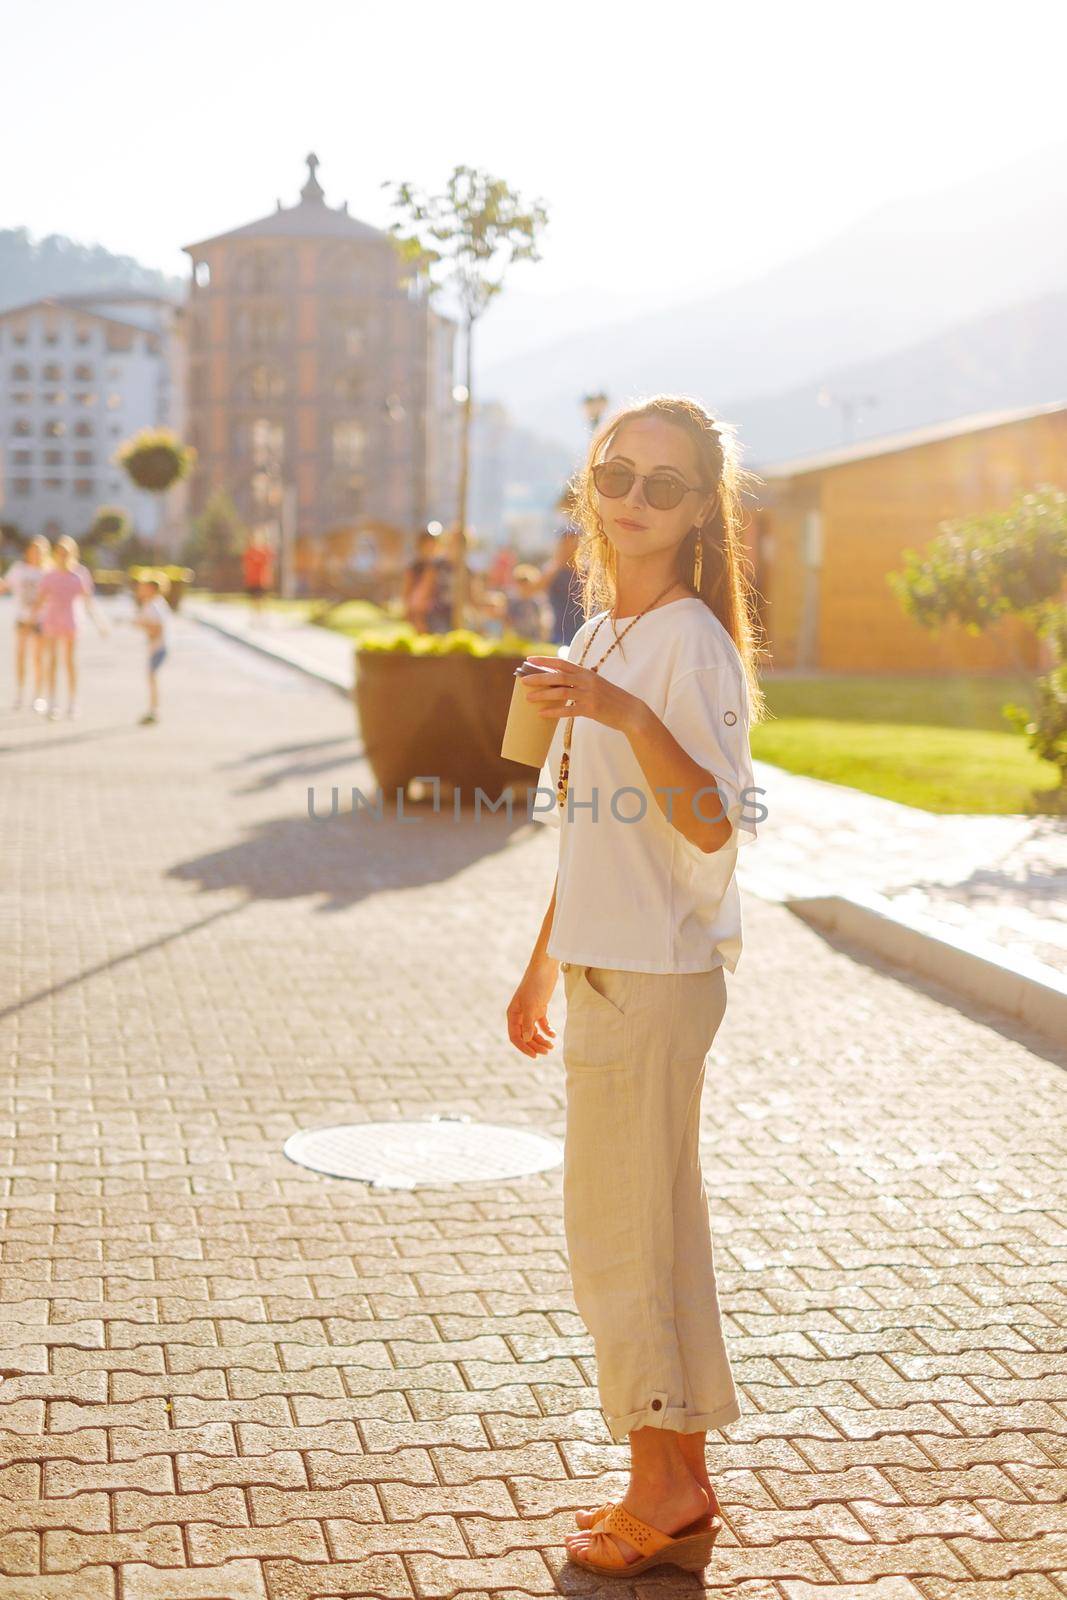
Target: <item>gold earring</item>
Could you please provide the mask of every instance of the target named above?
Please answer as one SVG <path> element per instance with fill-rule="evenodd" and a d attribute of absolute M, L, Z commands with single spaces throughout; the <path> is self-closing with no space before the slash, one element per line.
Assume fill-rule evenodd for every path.
<path fill-rule="evenodd" d="M 699 592 L 701 585 L 703 553 L 702 530 L 698 529 L 695 550 L 693 581 L 694 588 Z"/>

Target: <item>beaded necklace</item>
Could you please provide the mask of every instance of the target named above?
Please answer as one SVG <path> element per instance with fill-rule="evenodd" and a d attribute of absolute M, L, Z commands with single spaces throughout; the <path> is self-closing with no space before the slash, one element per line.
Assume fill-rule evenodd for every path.
<path fill-rule="evenodd" d="M 567 796 L 570 761 L 570 751 L 575 717 L 571 715 L 565 728 L 557 790 L 559 810 L 564 810 Z M 659 601 L 677 585 L 679 580 L 674 580 L 640 613 L 631 620 L 596 664 L 590 670 L 595 673 L 632 627 L 657 605 Z M 605 613 L 592 632 L 584 647 L 578 665 L 583 667 L 587 655 L 598 632 L 609 613 Z"/>

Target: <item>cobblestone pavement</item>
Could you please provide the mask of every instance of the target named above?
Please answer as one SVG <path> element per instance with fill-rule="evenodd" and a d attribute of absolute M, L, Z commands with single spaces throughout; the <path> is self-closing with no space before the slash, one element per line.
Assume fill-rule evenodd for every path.
<path fill-rule="evenodd" d="M 623 1488 L 626 1448 L 611 1443 L 597 1405 L 591 1346 L 569 1296 L 558 1169 L 515 1182 L 386 1193 L 320 1176 L 286 1161 L 281 1145 L 293 1130 L 336 1121 L 459 1113 L 563 1135 L 560 1052 L 534 1064 L 507 1045 L 503 1014 L 549 897 L 556 833 L 533 824 L 309 820 L 306 789 L 369 784 L 348 706 L 334 693 L 179 619 L 158 728 L 138 729 L 140 649 L 132 639 L 86 637 L 84 714 L 71 725 L 0 714 L 4 818 L 0 1393 L 0 1595 L 5 1600 L 321 1600 L 344 1596 L 690 1595 L 702 1580 L 666 1567 L 634 1581 L 598 1582 L 563 1559 L 573 1512 Z M 1067 1379 L 1064 1353 L 1065 1067 L 1029 1038 L 829 944 L 778 905 L 747 899 L 746 947 L 707 1077 L 703 1150 L 730 1342 L 746 1411 L 708 1450 L 727 1521 L 703 1582 L 740 1600 L 1048 1600 L 1067 1594 Z"/>

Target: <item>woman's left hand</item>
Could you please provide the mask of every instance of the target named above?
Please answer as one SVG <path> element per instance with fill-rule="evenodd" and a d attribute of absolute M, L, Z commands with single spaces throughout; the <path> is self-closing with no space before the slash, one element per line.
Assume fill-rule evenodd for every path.
<path fill-rule="evenodd" d="M 537 667 L 553 669 L 528 675 L 522 679 L 528 698 L 541 716 L 558 720 L 583 715 L 610 728 L 625 732 L 638 712 L 644 708 L 644 702 L 588 668 L 554 657 L 532 655 L 525 658 Z"/>

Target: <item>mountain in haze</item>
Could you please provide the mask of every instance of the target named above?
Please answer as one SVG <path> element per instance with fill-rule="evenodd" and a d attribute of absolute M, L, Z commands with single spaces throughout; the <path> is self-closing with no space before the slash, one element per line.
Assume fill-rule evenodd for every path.
<path fill-rule="evenodd" d="M 717 409 L 807 385 L 818 387 L 835 370 L 875 360 L 937 337 L 953 325 L 1056 292 L 1067 279 L 1067 144 L 941 192 L 886 205 L 824 245 L 746 284 L 682 305 L 555 339 L 549 327 L 538 349 L 486 367 L 480 378 L 481 394 L 505 402 L 517 423 L 576 447 L 582 439 L 579 397 L 593 388 L 606 390 L 613 403 L 656 390 L 692 392 Z"/>
<path fill-rule="evenodd" d="M 831 450 L 845 444 L 984 411 L 1010 409 L 1067 400 L 1067 293 L 1042 297 L 1008 309 L 962 322 L 948 331 L 888 356 L 832 369 L 820 384 L 803 384 L 774 395 L 743 398 L 722 406 L 722 414 L 738 425 L 747 464 L 756 468 L 784 459 Z M 847 408 L 854 406 L 858 414 L 851 419 Z"/>
<path fill-rule="evenodd" d="M 56 233 L 35 241 L 25 228 L 0 230 L 0 309 L 6 309 L 54 294 L 86 292 L 120 289 L 180 298 L 184 292 L 182 280 L 141 265 L 132 257 L 113 254 L 100 245 L 83 245 Z"/>

